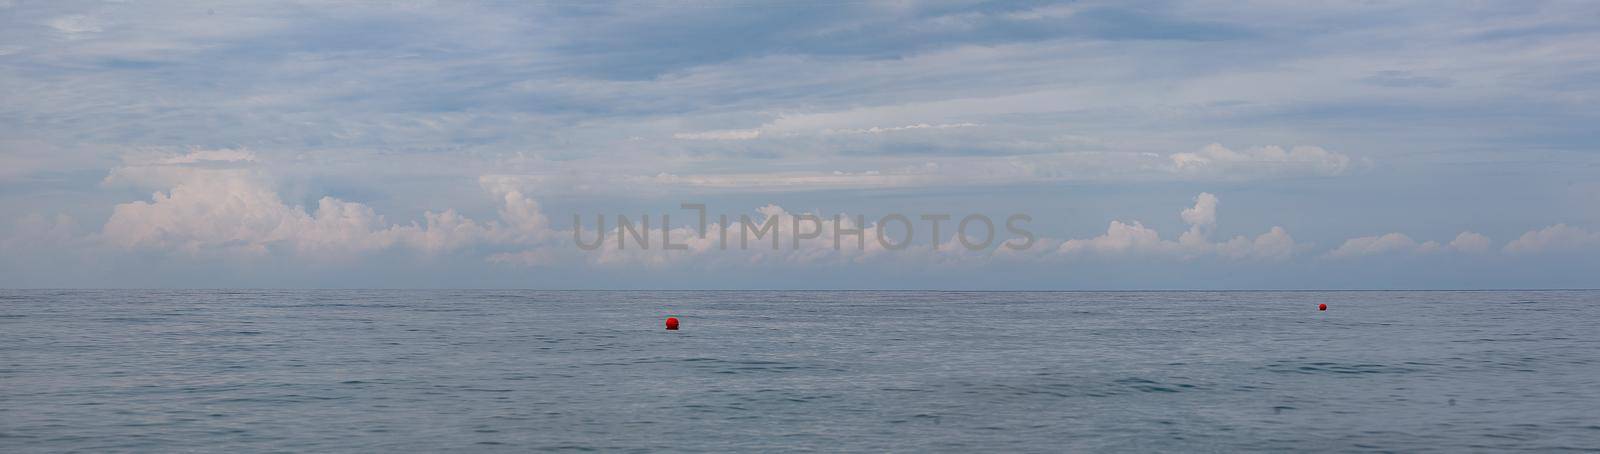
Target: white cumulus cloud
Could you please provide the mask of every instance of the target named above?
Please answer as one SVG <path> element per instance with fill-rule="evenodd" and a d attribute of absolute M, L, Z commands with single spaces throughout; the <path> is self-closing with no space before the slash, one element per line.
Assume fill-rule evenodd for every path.
<path fill-rule="evenodd" d="M 1327 255 L 1333 258 L 1350 258 L 1382 254 L 1398 252 L 1408 252 L 1419 253 L 1437 251 L 1440 247 L 1438 243 L 1433 241 L 1419 243 L 1407 235 L 1399 233 L 1389 233 L 1384 235 L 1360 237 L 1347 240 L 1337 248 L 1331 251 Z"/>
<path fill-rule="evenodd" d="M 1471 253 L 1483 253 L 1489 251 L 1491 244 L 1491 240 L 1486 236 L 1472 232 L 1462 232 L 1453 240 L 1447 244 L 1447 248 L 1457 251 Z"/>
<path fill-rule="evenodd" d="M 1525 233 L 1517 239 L 1510 242 L 1504 248 L 1505 252 L 1515 254 L 1526 254 L 1565 251 L 1600 247 L 1600 232 L 1593 232 L 1581 227 L 1575 227 L 1564 224 L 1557 224 L 1542 229 L 1534 230 Z"/>
<path fill-rule="evenodd" d="M 190 155 L 157 160 L 157 166 L 131 166 L 114 171 L 112 176 L 138 174 L 129 170 L 156 168 L 170 170 L 162 176 L 175 179 L 168 190 L 155 192 L 148 201 L 137 201 L 116 205 L 99 236 L 105 243 L 125 248 L 178 251 L 192 255 L 264 255 L 280 250 L 313 259 L 343 261 L 361 254 L 392 248 L 407 248 L 431 254 L 460 249 L 475 244 L 529 244 L 549 237 L 548 224 L 534 201 L 515 191 L 501 193 L 500 221 L 475 221 L 451 210 L 424 213 L 421 223 L 391 224 L 364 204 L 323 196 L 312 209 L 284 203 L 265 175 L 241 169 L 216 169 L 186 166 L 168 168 L 163 166 L 211 161 L 218 157 L 230 157 L 229 161 L 249 160 L 247 155 L 213 152 L 197 152 Z"/>
<path fill-rule="evenodd" d="M 1442 245 L 1436 241 L 1419 242 L 1402 233 L 1389 233 L 1381 235 L 1360 237 L 1349 239 L 1325 255 L 1330 258 L 1343 259 L 1398 253 L 1411 254 L 1425 254 L 1444 251 L 1471 253 L 1488 252 L 1491 241 L 1488 237 L 1474 232 L 1465 231 L 1460 233 L 1449 243 Z"/>
<path fill-rule="evenodd" d="M 1111 221 L 1105 234 L 1086 239 L 1072 239 L 1061 243 L 1057 250 L 1060 254 L 1070 257 L 1094 256 L 1107 257 L 1154 257 L 1187 259 L 1211 255 L 1232 259 L 1263 260 L 1284 260 L 1290 258 L 1299 247 L 1283 227 L 1274 226 L 1267 232 L 1253 238 L 1238 236 L 1222 242 L 1212 242 L 1209 237 L 1217 222 L 1216 211 L 1220 199 L 1209 193 L 1202 193 L 1195 197 L 1195 205 L 1180 211 L 1180 217 L 1191 227 L 1175 241 L 1162 239 L 1157 231 L 1138 222 Z"/>

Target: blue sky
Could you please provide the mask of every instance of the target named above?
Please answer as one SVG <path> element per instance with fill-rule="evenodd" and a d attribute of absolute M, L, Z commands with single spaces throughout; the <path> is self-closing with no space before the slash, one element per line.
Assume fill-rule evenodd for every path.
<path fill-rule="evenodd" d="M 490 1 L 93 2 L 0 0 L 0 259 L 0 287 L 948 288 L 958 289 L 1563 288 L 1600 284 L 1600 7 L 1591 2 L 1086 2 Z M 692 213 L 678 209 L 683 202 L 703 203 L 714 216 L 864 215 L 869 222 L 891 213 L 1007 216 L 1025 212 L 1038 242 L 1026 251 L 934 249 L 926 235 L 904 251 L 833 249 L 827 237 L 794 249 L 726 251 L 695 242 L 688 250 L 579 250 L 572 241 L 574 215 L 672 217 L 666 236 L 690 241 Z"/>

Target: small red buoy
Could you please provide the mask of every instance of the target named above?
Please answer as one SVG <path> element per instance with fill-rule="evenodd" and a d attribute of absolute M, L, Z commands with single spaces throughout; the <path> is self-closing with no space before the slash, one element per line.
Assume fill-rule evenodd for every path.
<path fill-rule="evenodd" d="M 1320 304 L 1319 303 L 1318 309 L 1319 307 L 1319 311 L 1326 311 L 1328 306 L 1324 303 Z"/>
<path fill-rule="evenodd" d="M 667 330 L 679 330 L 679 320 L 675 317 L 668 317 L 665 321 L 665 326 Z"/>

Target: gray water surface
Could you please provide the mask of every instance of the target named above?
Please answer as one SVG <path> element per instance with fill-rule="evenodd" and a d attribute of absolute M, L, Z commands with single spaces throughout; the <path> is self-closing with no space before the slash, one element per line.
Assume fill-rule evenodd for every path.
<path fill-rule="evenodd" d="M 225 452 L 628 450 L 1037 451 L 1432 450 L 1595 449 L 1600 443 L 1600 291 L 1391 292 L 1135 292 L 1081 293 L 830 292 L 291 291 L 0 290 L 0 452 L 194 451 Z M 680 332 L 661 328 L 667 314 L 684 320 Z"/>

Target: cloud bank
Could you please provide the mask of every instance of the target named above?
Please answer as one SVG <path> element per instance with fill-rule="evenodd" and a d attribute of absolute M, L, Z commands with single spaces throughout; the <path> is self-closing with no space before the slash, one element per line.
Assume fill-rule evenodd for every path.
<path fill-rule="evenodd" d="M 788 284 L 759 274 L 776 265 L 818 271 L 817 284 L 866 285 L 897 274 L 908 289 L 973 277 L 998 286 L 1070 285 L 1071 276 L 1146 277 L 1166 286 L 1367 284 L 1378 269 L 1418 285 L 1593 286 L 1600 207 L 1600 160 L 1592 125 L 1600 123 L 1599 6 L 1591 2 L 1429 3 L 1241 4 L 1178 0 L 1155 5 L 1091 1 L 1060 5 L 996 2 L 857 2 L 837 3 L 349 2 L 336 5 L 241 1 L 200 8 L 178 2 L 42 1 L 0 3 L 0 231 L 0 285 L 96 285 L 123 274 L 168 279 L 165 285 L 210 285 L 195 273 L 224 268 L 250 285 L 342 285 L 344 277 L 383 287 L 438 276 L 437 285 L 521 285 L 526 278 L 601 287 L 639 267 L 713 288 L 730 281 Z M 788 252 L 572 251 L 570 213 L 677 206 L 684 199 L 742 208 L 757 219 L 932 207 L 953 212 L 1038 211 L 1038 245 L 1029 251 L 914 248 L 890 253 L 806 245 Z M 305 264 L 322 264 L 332 273 L 272 280 Z M 677 222 L 651 231 L 674 237 L 687 234 Z"/>
<path fill-rule="evenodd" d="M 757 209 L 753 218 L 757 225 L 775 222 L 779 232 L 799 226 L 797 215 L 823 240 L 810 239 L 777 249 L 739 247 L 731 250 L 724 242 L 743 234 L 738 217 L 709 224 L 707 237 L 686 225 L 655 225 L 644 229 L 644 239 L 660 238 L 657 248 L 629 250 L 605 241 L 599 251 L 588 255 L 576 251 L 572 230 L 555 228 L 534 199 L 497 179 L 484 179 L 484 189 L 497 200 L 498 219 L 475 220 L 450 209 L 424 212 L 420 222 L 391 223 L 366 204 L 322 196 L 313 207 L 296 206 L 283 201 L 254 152 L 220 148 L 179 154 L 148 153 L 131 156 L 104 179 L 105 184 L 165 186 L 146 200 L 117 204 L 93 240 L 127 250 L 154 250 L 194 257 L 229 256 L 262 256 L 280 252 L 315 261 L 351 261 L 365 254 L 392 249 L 410 250 L 426 256 L 471 249 L 502 249 L 484 257 L 495 264 L 547 265 L 557 258 L 600 265 L 770 261 L 781 263 L 805 263 L 821 261 L 861 262 L 887 255 L 888 250 L 877 238 L 882 227 L 843 213 L 792 213 L 774 204 Z M 1287 261 L 1314 246 L 1298 242 L 1280 225 L 1258 235 L 1212 240 L 1219 223 L 1220 198 L 1203 192 L 1176 214 L 1188 228 L 1171 240 L 1139 221 L 1111 220 L 1103 235 L 1057 240 L 1045 235 L 1039 243 L 1053 245 L 1053 254 L 1000 254 L 1044 260 L 1096 260 L 1133 258 L 1187 262 L 1203 258 L 1256 261 Z M 1329 259 L 1350 259 L 1397 254 L 1417 255 L 1447 252 L 1485 254 L 1492 251 L 1490 238 L 1468 231 L 1443 244 L 1433 241 L 1419 242 L 1402 233 L 1352 238 L 1321 255 Z M 1506 254 L 1527 254 L 1600 247 L 1600 234 L 1562 224 L 1528 232 L 1502 248 Z M 938 239 L 945 248 L 914 248 L 912 260 L 973 261 L 980 264 L 992 258 L 999 246 L 977 254 L 957 246 L 958 237 L 947 234 Z M 21 220 L 17 237 L 65 240 L 78 228 L 72 220 L 34 215 Z M 857 227 L 864 233 L 853 236 L 859 247 L 837 248 L 825 240 Z M 603 236 L 594 224 L 577 232 L 578 240 Z M 605 239 L 619 241 L 615 225 L 606 227 Z M 683 251 L 661 249 L 666 242 L 688 245 Z M 838 215 L 843 223 L 826 222 Z"/>

